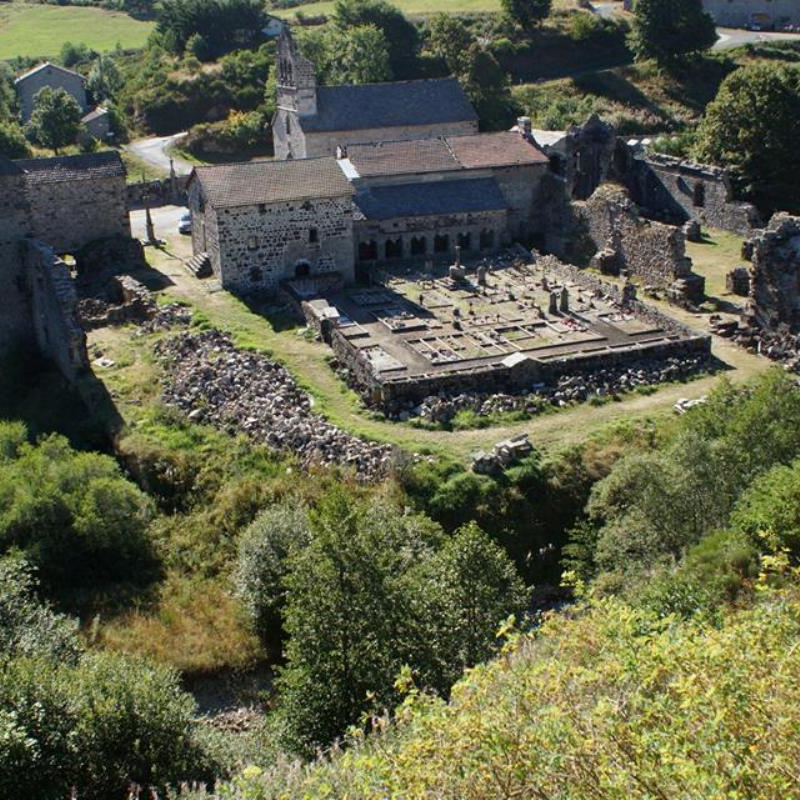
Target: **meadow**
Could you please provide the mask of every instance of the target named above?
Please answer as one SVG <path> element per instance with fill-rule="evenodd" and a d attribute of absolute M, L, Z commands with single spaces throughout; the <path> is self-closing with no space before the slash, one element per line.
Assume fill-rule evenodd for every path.
<path fill-rule="evenodd" d="M 136 20 L 122 13 L 87 7 L 37 5 L 21 3 L 0 4 L 0 61 L 20 56 L 33 57 L 56 56 L 65 42 L 82 43 L 99 52 L 112 50 L 118 45 L 124 49 L 140 48 L 144 45 L 154 24 Z"/>

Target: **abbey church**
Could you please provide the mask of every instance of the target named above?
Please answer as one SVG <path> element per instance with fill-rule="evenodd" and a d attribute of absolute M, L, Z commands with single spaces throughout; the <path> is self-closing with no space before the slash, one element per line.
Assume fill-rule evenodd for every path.
<path fill-rule="evenodd" d="M 275 160 L 196 168 L 189 184 L 189 203 L 193 216 L 194 254 L 207 259 L 224 287 L 238 293 L 274 293 L 283 280 L 301 277 L 329 277 L 346 283 L 366 279 L 375 264 L 410 259 L 452 259 L 457 246 L 465 256 L 492 252 L 518 238 L 529 239 L 541 225 L 539 217 L 541 180 L 549 170 L 549 158 L 536 144 L 525 119 L 514 132 L 479 133 L 477 115 L 456 78 L 344 86 L 317 86 L 313 65 L 298 52 L 288 27 L 280 37 L 277 50 L 277 109 L 273 122 Z"/>

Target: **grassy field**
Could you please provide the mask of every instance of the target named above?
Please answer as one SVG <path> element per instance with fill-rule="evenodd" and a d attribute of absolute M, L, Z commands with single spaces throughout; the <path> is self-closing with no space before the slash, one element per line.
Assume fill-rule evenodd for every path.
<path fill-rule="evenodd" d="M 437 0 L 433 4 L 427 0 L 394 0 L 393 4 L 401 9 L 404 13 L 412 15 L 426 15 L 440 12 L 459 13 L 496 12 L 500 10 L 500 0 Z M 294 17 L 298 11 L 307 16 L 331 15 L 335 3 L 331 0 L 306 4 L 294 8 L 284 9 L 276 9 L 270 12 L 285 18 Z"/>
<path fill-rule="evenodd" d="M 0 5 L 0 61 L 18 56 L 56 56 L 65 42 L 82 43 L 98 51 L 113 50 L 118 43 L 122 48 L 137 48 L 143 46 L 152 28 L 154 23 L 138 21 L 124 14 L 86 7 L 36 5 L 20 3 L 12 3 Z"/>

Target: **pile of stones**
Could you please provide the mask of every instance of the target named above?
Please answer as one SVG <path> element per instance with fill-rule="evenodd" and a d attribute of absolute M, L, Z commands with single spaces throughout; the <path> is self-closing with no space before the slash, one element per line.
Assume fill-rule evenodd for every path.
<path fill-rule="evenodd" d="M 174 327 L 187 326 L 191 323 L 192 317 L 192 312 L 190 308 L 181 305 L 177 303 L 171 303 L 157 308 L 152 318 L 141 325 L 139 329 L 141 333 L 152 333 L 169 329 Z"/>
<path fill-rule="evenodd" d="M 751 352 L 762 355 L 774 361 L 782 363 L 787 369 L 793 372 L 800 372 L 800 334 L 794 333 L 786 327 L 778 330 L 769 330 L 754 324 L 744 324 L 739 326 L 734 338 L 737 343 Z"/>
<path fill-rule="evenodd" d="M 460 411 L 469 410 L 480 416 L 488 416 L 501 412 L 522 412 L 531 415 L 538 413 L 549 405 L 561 407 L 586 401 L 592 397 L 614 396 L 641 387 L 685 379 L 707 368 L 707 360 L 701 356 L 674 357 L 659 361 L 643 362 L 625 367 L 609 368 L 586 373 L 563 376 L 552 386 L 540 384 L 517 395 L 499 394 L 463 393 L 453 396 L 439 395 L 429 396 L 418 405 L 395 414 L 395 419 L 407 419 L 416 417 L 431 423 L 449 423 Z"/>
<path fill-rule="evenodd" d="M 255 441 L 295 455 L 304 466 L 313 464 L 340 465 L 352 468 L 361 481 L 378 480 L 387 473 L 393 460 L 393 447 L 368 442 L 339 429 L 312 411 L 312 399 L 300 389 L 288 371 L 262 354 L 239 349 L 233 343 L 229 335 L 216 330 L 197 333 L 186 332 L 157 343 L 154 351 L 165 363 L 166 375 L 163 398 L 166 403 L 184 411 L 191 420 L 209 424 L 232 433 L 243 432 Z"/>

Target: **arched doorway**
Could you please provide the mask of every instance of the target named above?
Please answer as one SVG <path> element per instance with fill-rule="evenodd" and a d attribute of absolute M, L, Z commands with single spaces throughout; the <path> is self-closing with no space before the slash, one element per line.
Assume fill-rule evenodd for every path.
<path fill-rule="evenodd" d="M 294 275 L 296 279 L 310 277 L 311 268 L 308 261 L 299 261 L 295 266 L 294 271 Z"/>
<path fill-rule="evenodd" d="M 375 261 L 378 257 L 378 249 L 377 242 L 373 240 L 359 243 L 358 255 L 359 261 Z"/>

